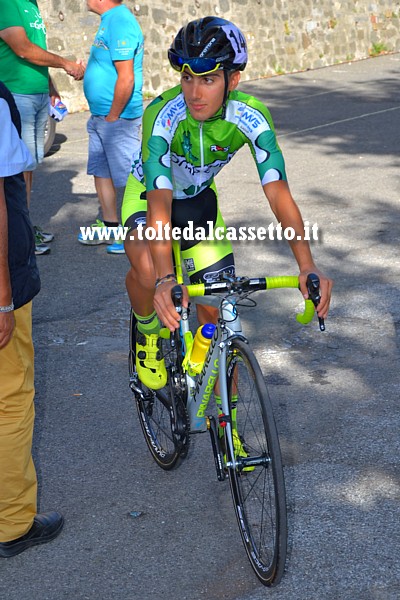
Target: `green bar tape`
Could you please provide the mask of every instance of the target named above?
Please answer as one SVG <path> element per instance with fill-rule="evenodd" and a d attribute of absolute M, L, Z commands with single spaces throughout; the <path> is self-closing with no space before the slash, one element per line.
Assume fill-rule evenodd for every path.
<path fill-rule="evenodd" d="M 301 314 L 297 314 L 296 318 L 298 322 L 305 325 L 311 322 L 314 316 L 315 312 L 315 308 L 313 303 L 310 299 L 306 299 L 308 300 L 305 300 L 305 309 L 303 313 Z"/>

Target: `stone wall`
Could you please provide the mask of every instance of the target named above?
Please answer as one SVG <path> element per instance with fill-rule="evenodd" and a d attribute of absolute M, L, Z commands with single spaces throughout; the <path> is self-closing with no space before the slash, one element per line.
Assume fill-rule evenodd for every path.
<path fill-rule="evenodd" d="M 248 42 L 250 58 L 249 64 L 243 75 L 243 79 L 255 79 L 300 70 L 317 68 L 345 61 L 361 59 L 385 51 L 400 51 L 400 0 L 171 0 L 125 0 L 125 4 L 130 8 L 137 18 L 145 34 L 145 74 L 144 93 L 146 98 L 177 82 L 177 74 L 169 67 L 166 57 L 166 51 L 179 27 L 185 22 L 203 16 L 214 14 L 233 21 L 241 28 Z M 99 21 L 99 16 L 88 12 L 85 0 L 39 0 L 39 5 L 47 26 L 49 49 L 65 56 L 87 58 Z M 65 74 L 54 70 L 53 76 L 71 111 L 87 108 L 80 83 L 74 82 Z"/>

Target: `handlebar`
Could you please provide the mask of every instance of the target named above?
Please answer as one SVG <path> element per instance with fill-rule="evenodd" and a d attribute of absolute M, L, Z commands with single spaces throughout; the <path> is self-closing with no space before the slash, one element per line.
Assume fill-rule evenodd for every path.
<path fill-rule="evenodd" d="M 189 297 L 199 297 L 217 294 L 236 294 L 240 295 L 268 289 L 289 288 L 299 289 L 299 285 L 298 276 L 278 276 L 272 277 L 253 278 L 241 277 L 236 278 L 228 277 L 224 280 L 210 283 L 194 284 L 186 285 Z M 316 307 L 319 303 L 320 299 L 319 288 L 319 277 L 315 274 L 310 274 L 307 279 L 307 287 L 309 295 L 309 299 L 305 300 L 305 305 L 304 312 L 296 316 L 297 321 L 303 324 L 306 324 L 312 321 Z M 172 289 L 171 293 L 173 300 L 178 312 L 181 313 L 182 295 L 181 287 L 178 285 Z M 321 332 L 325 330 L 324 320 L 319 317 L 319 324 Z"/>

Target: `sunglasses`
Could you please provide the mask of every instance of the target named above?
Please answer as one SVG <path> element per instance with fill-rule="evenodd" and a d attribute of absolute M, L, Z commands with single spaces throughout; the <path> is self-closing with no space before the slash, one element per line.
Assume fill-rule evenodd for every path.
<path fill-rule="evenodd" d="M 191 58 L 183 58 L 170 49 L 168 52 L 168 56 L 171 66 L 177 71 L 182 73 L 186 67 L 195 75 L 205 75 L 217 71 L 220 67 L 222 63 L 217 63 L 214 58 L 203 58 L 199 57 Z"/>

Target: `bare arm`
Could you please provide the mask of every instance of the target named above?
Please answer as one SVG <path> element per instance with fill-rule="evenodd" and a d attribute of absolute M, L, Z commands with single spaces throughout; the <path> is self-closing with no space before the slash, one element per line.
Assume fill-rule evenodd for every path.
<path fill-rule="evenodd" d="M 8 263 L 8 235 L 7 212 L 4 189 L 4 178 L 0 178 L 0 306 L 9 306 L 12 302 L 12 296 Z M 0 349 L 5 347 L 10 341 L 15 324 L 14 315 L 13 311 L 6 313 L 0 313 Z"/>
<path fill-rule="evenodd" d="M 159 222 L 163 228 L 167 225 L 171 225 L 172 192 L 169 190 L 155 190 L 147 193 L 148 204 L 147 217 L 147 227 L 153 227 L 157 230 Z M 154 307 L 161 321 L 172 331 L 176 329 L 179 325 L 179 317 L 173 304 L 171 298 L 171 290 L 176 283 L 169 281 L 157 287 L 154 297 Z M 169 239 L 149 241 L 150 250 L 154 265 L 157 279 L 174 272 L 173 266 L 172 253 L 171 231 L 169 231 Z M 184 306 L 187 306 L 187 294 L 184 287 Z"/>
<path fill-rule="evenodd" d="M 289 243 L 294 256 L 298 264 L 300 272 L 299 278 L 301 291 L 307 298 L 306 280 L 308 274 L 314 272 L 320 277 L 321 299 L 317 312 L 319 317 L 326 318 L 329 308 L 333 281 L 327 277 L 318 269 L 313 260 L 310 248 L 308 241 L 304 240 L 304 224 L 300 211 L 291 194 L 287 182 L 281 181 L 276 181 L 263 186 L 264 192 L 270 204 L 271 208 L 282 228 L 292 227 L 295 232 L 294 238 Z"/>
<path fill-rule="evenodd" d="M 84 74 L 84 65 L 65 59 L 60 56 L 43 49 L 29 40 L 23 28 L 17 26 L 7 28 L 0 31 L 0 36 L 13 51 L 16 55 L 33 64 L 40 66 L 44 66 L 62 69 L 77 80 L 82 79 Z"/>
<path fill-rule="evenodd" d="M 108 121 L 115 121 L 119 118 L 125 107 L 132 93 L 134 84 L 133 59 L 123 61 L 114 61 L 114 64 L 117 71 L 117 79 L 114 90 L 114 95 L 112 105 L 106 119 Z"/>

